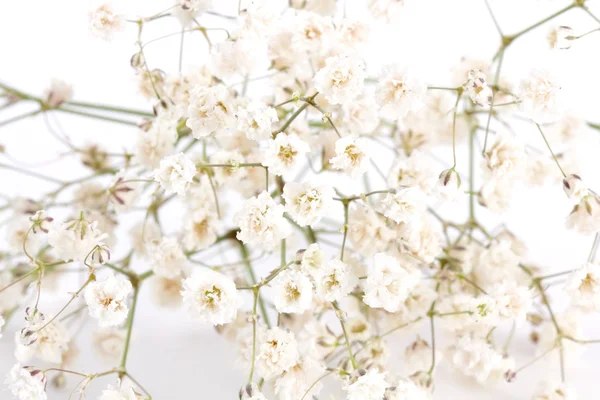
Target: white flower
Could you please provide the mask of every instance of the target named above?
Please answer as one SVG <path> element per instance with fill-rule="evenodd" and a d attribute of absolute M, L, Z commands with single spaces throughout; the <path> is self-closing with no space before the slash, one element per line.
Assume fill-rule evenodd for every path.
<path fill-rule="evenodd" d="M 377 101 L 381 108 L 383 115 L 391 119 L 398 119 L 404 117 L 410 112 L 417 112 L 424 106 L 424 97 L 427 90 L 427 85 L 409 72 L 407 69 L 397 65 L 385 67 L 382 77 L 377 86 Z"/>
<path fill-rule="evenodd" d="M 488 106 L 492 103 L 493 95 L 492 89 L 488 86 L 486 74 L 476 68 L 475 70 L 471 70 L 468 74 L 468 80 L 465 86 L 466 91 L 469 96 L 473 102 L 477 105 L 482 106 Z"/>
<path fill-rule="evenodd" d="M 89 30 L 92 35 L 106 40 L 110 40 L 116 32 L 121 31 L 125 25 L 125 21 L 124 17 L 116 12 L 110 3 L 105 3 L 89 13 Z"/>
<path fill-rule="evenodd" d="M 319 292 L 325 300 L 330 302 L 339 301 L 351 292 L 358 283 L 358 279 L 352 272 L 349 265 L 338 259 L 332 259 L 323 266 L 322 277 L 317 283 Z"/>
<path fill-rule="evenodd" d="M 565 286 L 565 290 L 572 300 L 573 304 L 587 310 L 596 311 L 600 310 L 600 265 L 592 263 L 586 263 L 571 274 Z"/>
<path fill-rule="evenodd" d="M 350 211 L 348 236 L 355 249 L 362 255 L 367 257 L 379 252 L 384 251 L 388 246 L 390 242 L 396 238 L 396 234 L 386 224 L 384 218 L 380 217 L 373 209 L 365 205 L 354 202 L 356 204 Z"/>
<path fill-rule="evenodd" d="M 152 244 L 150 251 L 150 262 L 154 273 L 163 277 L 172 279 L 180 276 L 186 258 L 184 253 L 176 238 L 170 237 L 164 237 L 158 242 Z"/>
<path fill-rule="evenodd" d="M 272 290 L 272 301 L 279 313 L 303 313 L 311 307 L 312 301 L 312 284 L 309 278 L 301 272 L 292 270 L 285 270 L 277 275 L 271 284 Z"/>
<path fill-rule="evenodd" d="M 300 356 L 297 343 L 293 333 L 285 331 L 277 327 L 274 327 L 261 334 L 257 344 L 256 367 L 258 374 L 268 380 L 281 374 L 296 365 Z"/>
<path fill-rule="evenodd" d="M 336 8 L 336 0 L 290 0 L 290 6 L 296 8 L 314 12 L 323 15 L 331 15 L 335 12 Z"/>
<path fill-rule="evenodd" d="M 429 400 L 431 397 L 425 390 L 418 386 L 410 380 L 400 380 L 394 387 L 389 389 L 386 393 L 385 400 Z M 431 351 L 429 351 L 428 355 L 431 356 Z"/>
<path fill-rule="evenodd" d="M 148 130 L 139 130 L 134 154 L 136 161 L 148 167 L 157 168 L 161 160 L 169 155 L 173 152 L 174 147 L 177 137 L 177 125 L 178 119 L 172 112 L 161 112 L 155 119 Z"/>
<path fill-rule="evenodd" d="M 345 126 L 352 134 L 370 134 L 377 128 L 379 121 L 377 105 L 374 98 L 370 96 L 361 96 L 348 103 L 343 106 L 343 115 L 339 117 L 339 124 Z"/>
<path fill-rule="evenodd" d="M 291 228 L 288 222 L 283 216 L 284 206 L 275 203 L 275 202 L 265 190 L 260 194 L 245 201 L 243 209 L 238 212 L 233 218 L 241 229 L 237 234 L 238 239 L 247 244 L 254 244 L 259 245 L 267 249 L 271 249 L 278 245 L 282 239 L 284 239 L 291 234 Z"/>
<path fill-rule="evenodd" d="M 208 136 L 215 132 L 230 128 L 235 124 L 234 103 L 233 97 L 227 88 L 220 84 L 211 87 L 207 87 L 200 85 L 196 86 L 190 93 L 188 112 L 189 117 L 185 125 L 192 130 L 192 135 L 197 139 Z"/>
<path fill-rule="evenodd" d="M 563 109 L 563 102 L 561 88 L 554 78 L 548 71 L 538 70 L 533 70 L 528 79 L 522 82 L 519 97 L 521 101 L 522 111 L 538 124 L 554 122 L 561 118 Z"/>
<path fill-rule="evenodd" d="M 351 136 L 346 136 L 338 139 L 335 143 L 335 150 L 336 156 L 329 160 L 334 169 L 343 170 L 351 174 L 352 178 L 356 178 L 362 175 L 367 170 L 369 162 L 368 149 L 368 141 L 363 138 L 358 138 Z"/>
<path fill-rule="evenodd" d="M 216 76 L 221 79 L 227 79 L 236 76 L 246 76 L 252 74 L 262 66 L 266 66 L 267 62 L 267 44 L 265 40 L 256 35 L 251 32 L 246 32 L 242 31 L 240 36 L 232 40 L 226 40 L 219 43 L 214 46 L 209 63 L 209 70 Z"/>
<path fill-rule="evenodd" d="M 519 176 L 523 170 L 526 164 L 526 156 L 522 142 L 515 137 L 507 134 L 500 134 L 495 137 L 494 143 L 489 146 L 484 155 L 484 160 L 482 160 L 482 166 L 486 175 L 499 179 L 506 179 Z"/>
<path fill-rule="evenodd" d="M 267 148 L 264 155 L 263 166 L 268 167 L 270 173 L 277 175 L 282 175 L 293 170 L 310 150 L 309 145 L 304 142 L 295 134 L 291 134 L 279 133 L 275 139 L 269 139 Z"/>
<path fill-rule="evenodd" d="M 365 67 L 364 62 L 357 54 L 351 53 L 346 53 L 339 55 L 327 58 L 324 67 L 318 71 L 314 78 L 315 87 L 318 92 L 323 94 L 330 104 L 348 104 L 361 93 L 363 87 L 365 75 Z"/>
<path fill-rule="evenodd" d="M 191 276 L 183 281 L 183 289 L 182 293 L 184 306 L 190 314 L 204 323 L 209 323 L 215 325 L 222 325 L 231 322 L 236 318 L 238 309 L 242 304 L 242 299 L 236 288 L 236 286 L 232 279 L 220 273 L 203 267 L 194 271 Z"/>
<path fill-rule="evenodd" d="M 583 198 L 588 195 L 589 191 L 587 186 L 579 176 L 572 173 L 563 179 L 563 188 L 569 199 L 574 204 L 580 203 Z"/>
<path fill-rule="evenodd" d="M 567 218 L 566 224 L 567 228 L 575 230 L 582 234 L 589 235 L 600 231 L 600 200 L 595 194 L 589 194 L 582 198 L 580 202 L 576 204 Z"/>
<path fill-rule="evenodd" d="M 540 382 L 531 400 L 577 400 L 576 392 L 573 388 L 563 382 L 547 381 L 545 382 Z"/>
<path fill-rule="evenodd" d="M 215 243 L 217 236 L 217 230 L 219 221 L 216 213 L 206 207 L 202 207 L 195 210 L 192 214 L 187 216 L 184 223 L 183 242 L 187 250 L 200 250 L 206 248 Z"/>
<path fill-rule="evenodd" d="M 519 267 L 520 258 L 513 250 L 510 242 L 506 240 L 495 240 L 490 243 L 489 247 L 483 250 L 479 257 L 479 263 L 475 270 L 475 274 L 484 288 L 489 285 L 490 287 L 496 283 L 510 282 L 520 279 L 524 274 Z"/>
<path fill-rule="evenodd" d="M 239 167 L 239 164 L 245 163 L 246 161 L 244 157 L 239 151 L 235 150 L 229 151 L 224 150 L 222 151 L 218 151 L 210 157 L 210 164 L 222 164 L 231 165 L 231 167 L 224 167 L 212 168 L 214 181 L 217 186 L 222 186 L 229 185 L 233 187 L 241 181 L 247 179 L 249 168 L 245 168 Z"/>
<path fill-rule="evenodd" d="M 314 397 L 319 394 L 323 386 L 318 380 L 320 376 L 322 376 L 326 369 L 317 361 L 309 357 L 304 356 L 299 360 L 297 364 L 290 368 L 275 380 L 275 392 L 280 400 L 296 400 L 301 399 L 306 393 L 306 398 Z"/>
<path fill-rule="evenodd" d="M 172 15 L 179 20 L 182 25 L 186 26 L 192 22 L 193 20 L 212 7 L 213 0 L 174 0 L 175 4 L 171 11 Z"/>
<path fill-rule="evenodd" d="M 97 355 L 106 362 L 111 364 L 119 362 L 121 356 L 124 349 L 127 331 L 126 329 L 110 327 L 104 327 L 106 328 L 101 328 L 93 333 L 92 337 L 93 347 Z"/>
<path fill-rule="evenodd" d="M 555 26 L 548 32 L 547 39 L 551 49 L 569 49 L 572 45 L 576 37 L 572 28 L 568 26 Z"/>
<path fill-rule="evenodd" d="M 322 268 L 324 261 L 325 255 L 323 251 L 320 247 L 318 243 L 310 244 L 302 254 L 301 262 L 300 267 L 303 272 L 309 276 L 313 277 L 314 281 L 318 281 L 322 275 Z"/>
<path fill-rule="evenodd" d="M 363 301 L 372 308 L 383 308 L 389 312 L 395 312 L 399 310 L 401 306 L 407 298 L 410 292 L 420 281 L 421 275 L 419 270 L 403 268 L 397 259 L 384 253 L 379 253 L 374 256 L 373 261 L 369 268 L 364 288 L 364 293 Z"/>
<path fill-rule="evenodd" d="M 143 396 L 139 393 L 137 393 L 134 387 L 129 385 L 123 385 L 119 388 L 115 388 L 109 385 L 107 389 L 103 390 L 99 400 L 142 400 Z"/>
<path fill-rule="evenodd" d="M 267 400 L 260 390 L 257 384 L 252 382 L 245 385 L 240 391 L 239 396 L 239 400 Z"/>
<path fill-rule="evenodd" d="M 494 285 L 489 292 L 495 303 L 495 307 L 498 313 L 499 317 L 510 319 L 515 319 L 519 321 L 523 321 L 532 306 L 533 300 L 533 292 L 526 286 L 517 284 L 513 282 Z"/>
<path fill-rule="evenodd" d="M 463 374 L 473 377 L 480 383 L 498 381 L 502 379 L 507 371 L 514 369 L 514 360 L 509 358 L 505 358 L 499 353 L 483 338 L 473 338 L 468 335 L 464 335 L 458 341 L 454 347 L 450 351 L 450 359 L 455 368 L 459 369 Z"/>
<path fill-rule="evenodd" d="M 128 296 L 132 289 L 132 283 L 121 276 L 116 276 L 111 273 L 102 281 L 96 281 L 89 284 L 85 292 L 85 298 L 90 316 L 99 320 L 99 327 L 116 326 L 124 321 L 128 314 L 128 308 L 126 302 Z"/>
<path fill-rule="evenodd" d="M 404 0 L 368 0 L 369 11 L 372 15 L 375 18 L 383 20 L 388 23 L 392 23 L 398 20 L 402 13 L 404 9 Z"/>
<path fill-rule="evenodd" d="M 287 182 L 283 189 L 283 197 L 285 200 L 285 208 L 289 215 L 301 226 L 313 225 L 320 221 L 329 212 L 333 202 L 334 191 L 332 187 L 327 185 L 317 185 L 308 182 L 304 183 Z"/>
<path fill-rule="evenodd" d="M 179 195 L 184 195 L 189 189 L 197 172 L 195 164 L 183 153 L 179 153 L 165 158 L 160 162 L 160 166 L 153 173 L 155 181 L 159 183 L 161 187 L 165 190 L 167 194 L 176 193 Z"/>
<path fill-rule="evenodd" d="M 424 340 L 418 337 L 414 342 L 407 346 L 404 352 L 404 373 L 407 375 L 411 375 L 421 371 L 428 371 L 431 365 L 432 350 L 430 345 Z M 436 350 L 436 365 L 440 360 L 440 352 Z M 406 400 L 412 400 L 409 396 Z M 401 396 L 399 399 L 403 399 Z"/>
<path fill-rule="evenodd" d="M 90 256 L 95 247 L 103 245 L 102 240 L 106 238 L 108 235 L 101 233 L 97 227 L 98 223 L 97 221 L 90 223 L 83 219 L 83 212 L 81 218 L 60 224 L 54 222 L 50 227 L 48 235 L 48 244 L 54 248 L 58 258 L 64 261 L 83 261 Z"/>
<path fill-rule="evenodd" d="M 171 279 L 155 275 L 149 279 L 149 284 L 152 294 L 151 298 L 154 303 L 160 307 L 172 308 L 176 308 L 180 306 L 182 302 L 182 297 L 181 292 L 183 288 L 182 285 L 183 280 L 179 277 Z"/>
<path fill-rule="evenodd" d="M 414 187 L 402 188 L 395 191 L 395 193 L 391 192 L 385 196 L 381 203 L 385 210 L 385 217 L 389 218 L 398 224 L 418 221 L 420 217 L 425 210 L 426 206 L 426 197 L 419 187 L 415 186 Z"/>
<path fill-rule="evenodd" d="M 367 371 L 360 369 L 362 370 L 358 370 L 358 378 L 350 384 L 350 382 L 343 388 L 347 393 L 347 400 L 379 400 L 383 399 L 385 391 L 388 386 L 387 382 L 385 380 L 386 373 L 381 373 L 376 369 L 371 369 Z"/>
<path fill-rule="evenodd" d="M 45 391 L 47 379 L 44 373 L 39 369 L 32 367 L 23 367 L 19 364 L 15 364 L 12 368 L 7 377 L 5 382 L 13 395 L 20 400 L 46 400 L 47 398 L 46 389 Z"/>
<path fill-rule="evenodd" d="M 480 192 L 479 201 L 480 204 L 486 207 L 491 211 L 495 213 L 500 213 L 507 210 L 511 199 L 512 189 L 510 181 L 505 179 L 491 179 L 482 185 Z"/>
<path fill-rule="evenodd" d="M 64 355 L 69 348 L 70 334 L 60 321 L 56 320 L 49 323 L 39 311 L 32 311 L 28 308 L 26 312 L 26 324 L 22 331 L 15 334 L 15 341 L 17 346 L 15 352 L 15 356 L 19 362 L 29 362 L 34 356 L 44 361 L 56 364 L 60 364 Z"/>
<path fill-rule="evenodd" d="M 272 138 L 272 124 L 278 121 L 277 113 L 275 109 L 266 105 L 259 101 L 253 100 L 245 107 L 239 107 L 236 114 L 238 122 L 237 128 L 242 132 L 244 132 L 249 139 L 258 141 Z"/>

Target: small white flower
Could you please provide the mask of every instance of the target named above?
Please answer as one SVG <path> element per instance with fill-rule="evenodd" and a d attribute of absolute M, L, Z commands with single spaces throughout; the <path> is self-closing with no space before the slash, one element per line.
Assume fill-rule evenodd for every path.
<path fill-rule="evenodd" d="M 360 176 L 367 170 L 369 162 L 368 149 L 368 141 L 362 138 L 358 138 L 351 136 L 345 136 L 337 140 L 335 144 L 335 154 L 337 155 L 329 160 L 334 169 L 347 171 L 354 179 Z"/>
<path fill-rule="evenodd" d="M 120 276 L 116 276 L 111 273 L 102 281 L 96 281 L 89 284 L 85 292 L 85 298 L 90 316 L 99 320 L 99 327 L 116 326 L 124 321 L 128 314 L 128 308 L 126 302 L 128 296 L 132 289 L 131 282 Z"/>
<path fill-rule="evenodd" d="M 115 33 L 124 29 L 125 23 L 124 17 L 115 11 L 111 3 L 105 3 L 89 13 L 89 30 L 92 35 L 108 41 L 112 38 Z"/>
<path fill-rule="evenodd" d="M 358 283 L 358 279 L 352 272 L 349 265 L 338 259 L 332 259 L 324 265 L 322 277 L 317 283 L 319 292 L 325 300 L 330 302 L 339 301 L 351 292 Z"/>
<path fill-rule="evenodd" d="M 178 136 L 177 129 L 178 118 L 171 112 L 160 112 L 147 130 L 139 130 L 138 135 L 138 139 L 136 143 L 134 154 L 136 161 L 148 167 L 157 168 L 161 160 L 169 155 L 173 152 L 174 146 Z"/>
<path fill-rule="evenodd" d="M 519 267 L 520 258 L 513 250 L 510 242 L 506 240 L 493 240 L 487 248 L 482 251 L 479 257 L 479 263 L 475 270 L 475 274 L 484 288 L 489 285 L 490 287 L 495 284 L 515 281 L 519 279 L 523 276 L 523 272 Z"/>
<path fill-rule="evenodd" d="M 20 362 L 27 362 L 35 357 L 47 362 L 57 364 L 61 363 L 63 356 L 68 350 L 71 337 L 68 331 L 59 320 L 55 320 L 49 323 L 44 316 L 38 311 L 32 311 L 29 307 L 26 311 L 26 323 L 23 329 L 15 334 L 16 349 L 15 354 L 16 359 Z"/>
<path fill-rule="evenodd" d="M 296 365 L 300 356 L 297 343 L 293 333 L 285 331 L 277 327 L 274 327 L 261 334 L 257 344 L 256 368 L 258 373 L 267 380 L 276 377 Z"/>
<path fill-rule="evenodd" d="M 283 215 L 284 210 L 284 206 L 276 203 L 265 190 L 260 194 L 245 201 L 243 209 L 236 214 L 234 218 L 241 230 L 237 234 L 238 239 L 247 244 L 254 244 L 259 245 L 267 249 L 271 249 L 278 245 L 282 239 L 284 239 L 291 234 L 291 227 Z"/>
<path fill-rule="evenodd" d="M 384 69 L 383 76 L 380 80 L 377 86 L 377 101 L 381 108 L 383 115 L 391 119 L 398 119 L 404 117 L 410 112 L 418 112 L 424 105 L 424 97 L 427 90 L 427 85 L 410 73 L 407 69 L 397 65 L 393 65 Z"/>
<path fill-rule="evenodd" d="M 431 365 L 431 361 L 432 349 L 428 342 L 418 337 L 414 342 L 407 346 L 404 352 L 404 371 L 406 375 L 411 375 L 421 371 L 428 371 Z M 436 351 L 436 364 L 440 361 L 441 355 L 439 351 Z M 411 399 L 409 396 L 407 400 Z M 399 399 L 403 399 L 401 396 Z"/>
<path fill-rule="evenodd" d="M 482 166 L 486 174 L 491 177 L 499 179 L 508 179 L 520 175 L 526 165 L 526 156 L 522 142 L 513 136 L 506 134 L 501 134 L 496 136 L 494 142 L 489 146 L 484 155 L 484 160 L 482 160 Z"/>
<path fill-rule="evenodd" d="M 465 86 L 466 91 L 469 96 L 473 102 L 477 105 L 482 106 L 489 106 L 492 102 L 493 94 L 492 89 L 488 86 L 486 74 L 476 68 L 475 70 L 471 70 L 468 74 L 468 80 Z"/>
<path fill-rule="evenodd" d="M 184 253 L 176 238 L 170 237 L 163 237 L 160 241 L 152 245 L 150 251 L 150 260 L 152 267 L 154 273 L 163 277 L 172 279 L 180 276 L 186 258 Z"/>
<path fill-rule="evenodd" d="M 533 70 L 528 79 L 522 82 L 519 97 L 521 101 L 522 111 L 538 124 L 554 122 L 561 118 L 563 111 L 563 102 L 561 88 L 554 78 L 548 71 L 538 70 Z"/>
<path fill-rule="evenodd" d="M 352 382 L 347 384 L 344 389 L 347 393 L 347 400 L 378 400 L 383 399 L 385 391 L 388 386 L 387 382 L 385 380 L 386 373 L 381 373 L 376 369 L 371 369 L 367 371 L 363 370 L 358 370 L 358 378 Z"/>
<path fill-rule="evenodd" d="M 566 224 L 567 228 L 575 230 L 582 234 L 589 235 L 600 231 L 600 200 L 595 194 L 589 194 L 583 197 L 580 202 L 576 204 L 567 218 Z"/>
<path fill-rule="evenodd" d="M 190 93 L 188 112 L 189 117 L 185 125 L 192 130 L 192 135 L 197 139 L 211 135 L 212 133 L 231 128 L 235 123 L 234 99 L 228 89 L 220 84 L 211 87 L 207 87 L 200 85 L 196 86 Z"/>
<path fill-rule="evenodd" d="M 563 188 L 569 199 L 573 204 L 577 204 L 581 201 L 583 197 L 587 196 L 589 192 L 587 186 L 579 176 L 572 173 L 563 179 Z"/>
<path fill-rule="evenodd" d="M 479 383 L 492 382 L 501 380 L 506 372 L 514 369 L 514 360 L 508 358 L 504 358 L 502 354 L 498 353 L 484 338 L 473 338 L 468 335 L 465 335 L 460 338 L 455 346 L 451 349 L 450 356 L 450 360 L 454 366 L 464 374 L 475 378 Z"/>
<path fill-rule="evenodd" d="M 318 281 L 322 275 L 322 269 L 324 262 L 325 255 L 323 251 L 317 243 L 313 243 L 307 247 L 307 248 L 302 254 L 301 262 L 300 267 L 303 272 L 308 275 L 312 277 L 316 281 Z"/>
<path fill-rule="evenodd" d="M 403 268 L 397 259 L 384 253 L 379 253 L 374 256 L 372 265 L 369 268 L 364 288 L 364 293 L 363 301 L 372 308 L 383 308 L 389 312 L 395 312 L 399 310 L 408 296 L 410 292 L 420 281 L 421 275 L 419 270 Z"/>
<path fill-rule="evenodd" d="M 400 380 L 394 387 L 389 389 L 386 393 L 385 400 L 430 400 L 430 395 L 425 390 L 418 386 L 410 380 Z M 431 350 L 428 351 L 429 359 L 431 356 Z"/>
<path fill-rule="evenodd" d="M 365 67 L 364 62 L 357 54 L 351 53 L 347 53 L 327 58 L 324 67 L 318 71 L 314 78 L 315 87 L 319 93 L 322 93 L 330 104 L 348 104 L 361 93 L 363 87 L 365 75 Z"/>
<path fill-rule="evenodd" d="M 377 128 L 379 121 L 377 105 L 374 98 L 370 96 L 361 96 L 348 103 L 343 106 L 343 116 L 340 116 L 339 121 L 339 125 L 345 125 L 348 130 L 353 134 L 370 134 Z"/>
<path fill-rule="evenodd" d="M 179 277 L 171 279 L 156 275 L 154 275 L 148 281 L 152 295 L 151 298 L 154 303 L 160 307 L 171 308 L 178 308 L 182 302 L 182 297 L 181 292 L 183 288 L 182 285 L 183 280 Z"/>
<path fill-rule="evenodd" d="M 404 0 L 368 0 L 369 11 L 373 17 L 384 21 L 388 23 L 392 23 L 398 20 L 402 14 L 404 10 Z"/>
<path fill-rule="evenodd" d="M 275 175 L 282 175 L 293 170 L 300 161 L 304 159 L 305 155 L 310 152 L 310 147 L 295 134 L 291 134 L 279 133 L 275 139 L 269 139 L 267 148 L 265 151 L 264 159 L 262 165 L 269 168 L 269 172 Z"/>
<path fill-rule="evenodd" d="M 303 313 L 311 307 L 312 301 L 312 284 L 309 278 L 301 272 L 292 270 L 285 270 L 277 275 L 271 284 L 272 288 L 272 301 L 279 313 Z"/>
<path fill-rule="evenodd" d="M 568 26 L 557 26 L 552 28 L 549 32 L 547 36 L 547 40 L 549 44 L 551 49 L 562 49 L 560 50 L 568 49 L 572 46 L 573 42 L 576 38 L 576 37 L 572 28 Z"/>
<path fill-rule="evenodd" d="M 244 132 L 249 139 L 258 141 L 272 138 L 273 124 L 278 121 L 277 113 L 275 109 L 255 100 L 250 102 L 246 107 L 239 107 L 236 113 L 238 124 L 237 128 L 242 132 Z"/>
<path fill-rule="evenodd" d="M 334 192 L 333 188 L 327 185 L 316 185 L 308 182 L 304 183 L 288 182 L 284 185 L 283 194 L 286 210 L 293 219 L 301 226 L 313 225 L 320 221 L 329 212 L 332 205 Z"/>
<path fill-rule="evenodd" d="M 236 288 L 236 286 L 232 279 L 222 274 L 205 267 L 194 270 L 191 276 L 183 281 L 183 289 L 182 293 L 184 306 L 190 314 L 204 323 L 209 323 L 213 325 L 221 325 L 226 324 L 234 320 L 237 315 L 238 309 L 242 304 L 242 299 Z"/>
<path fill-rule="evenodd" d="M 44 373 L 39 369 L 32 367 L 23 367 L 19 364 L 15 364 L 12 368 L 7 377 L 5 382 L 13 395 L 20 400 L 47 400 L 46 387 L 47 378 Z"/>
<path fill-rule="evenodd" d="M 187 217 L 184 224 L 183 241 L 186 249 L 191 250 L 199 250 L 207 248 L 217 240 L 217 230 L 219 222 L 218 215 L 207 207 L 202 207 L 195 210 L 191 215 Z"/>
<path fill-rule="evenodd" d="M 495 307 L 499 317 L 509 319 L 515 319 L 518 321 L 523 321 L 532 306 L 533 300 L 533 292 L 526 286 L 517 284 L 512 282 L 511 282 L 494 285 L 489 292 L 495 303 Z"/>
<path fill-rule="evenodd" d="M 381 203 L 385 210 L 385 217 L 389 218 L 398 224 L 418 221 L 420 217 L 425 210 L 426 206 L 426 197 L 419 187 L 415 186 L 414 187 L 402 188 L 398 189 L 395 193 L 389 192 L 384 198 Z"/>
<path fill-rule="evenodd" d="M 160 162 L 160 166 L 153 173 L 155 181 L 159 183 L 161 187 L 165 190 L 167 194 L 176 193 L 181 196 L 185 194 L 189 189 L 197 172 L 195 164 L 183 153 L 179 153 L 165 158 Z"/>
<path fill-rule="evenodd" d="M 139 393 L 137 393 L 134 387 L 129 385 L 123 385 L 119 388 L 115 388 L 109 385 L 107 389 L 103 390 L 99 400 L 142 400 L 143 396 Z"/>
<path fill-rule="evenodd" d="M 322 376 L 326 369 L 316 360 L 307 356 L 303 356 L 296 365 L 290 368 L 275 380 L 275 392 L 280 400 L 296 400 L 301 399 L 306 393 L 306 398 L 317 396 L 320 392 L 323 386 L 318 380 Z"/>
<path fill-rule="evenodd" d="M 122 328 L 106 327 L 105 328 L 101 328 L 93 333 L 92 337 L 93 347 L 97 355 L 103 360 L 108 363 L 117 363 L 122 355 L 125 345 L 127 330 Z"/>
<path fill-rule="evenodd" d="M 584 309 L 594 311 L 600 310 L 600 265 L 592 263 L 586 263 L 571 274 L 565 286 L 565 290 L 570 297 L 574 305 L 581 307 Z"/>
<path fill-rule="evenodd" d="M 507 210 L 510 203 L 512 191 L 512 187 L 509 180 L 503 179 L 491 179 L 482 185 L 479 197 L 479 203 L 495 213 L 501 213 Z"/>
<path fill-rule="evenodd" d="M 102 242 L 108 235 L 104 234 L 97 228 L 98 222 L 96 221 L 90 223 L 84 219 L 82 214 L 81 218 L 60 224 L 56 223 L 52 224 L 49 230 L 48 237 L 48 244 L 53 247 L 58 257 L 64 261 L 74 260 L 75 261 L 83 261 L 90 256 L 96 246 L 102 246 Z"/>

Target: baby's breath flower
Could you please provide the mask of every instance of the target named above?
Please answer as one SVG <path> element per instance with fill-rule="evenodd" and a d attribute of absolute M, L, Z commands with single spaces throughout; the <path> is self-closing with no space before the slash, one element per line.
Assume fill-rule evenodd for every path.
<path fill-rule="evenodd" d="M 84 295 L 90 316 L 97 319 L 100 327 L 116 326 L 123 322 L 126 318 L 128 313 L 127 298 L 132 289 L 131 282 L 119 275 L 117 276 L 111 273 L 103 280 L 90 283 L 87 288 Z"/>

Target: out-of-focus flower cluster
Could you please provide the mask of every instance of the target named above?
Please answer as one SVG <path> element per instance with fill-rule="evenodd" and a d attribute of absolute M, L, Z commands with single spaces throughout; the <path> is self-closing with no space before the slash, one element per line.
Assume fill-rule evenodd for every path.
<path fill-rule="evenodd" d="M 575 400 L 575 393 L 564 378 L 569 362 L 596 340 L 582 337 L 581 317 L 600 310 L 600 267 L 595 256 L 600 228 L 600 197 L 585 183 L 572 159 L 572 149 L 585 142 L 587 123 L 569 112 L 560 83 L 549 70 L 535 69 L 520 79 L 502 73 L 505 50 L 526 33 L 574 8 L 586 8 L 583 0 L 512 36 L 501 34 L 501 45 L 491 60 L 463 58 L 442 81 L 433 82 L 406 62 L 374 68 L 365 57 L 372 28 L 407 17 L 403 0 L 363 0 L 361 18 L 348 16 L 336 0 L 242 0 L 237 16 L 218 14 L 211 0 L 177 0 L 169 9 L 144 18 L 122 15 L 115 4 L 103 3 L 89 12 L 90 32 L 107 41 L 128 35 L 128 23 L 137 28 L 137 49 L 130 62 L 151 112 L 73 101 L 73 89 L 63 81 L 55 81 L 41 98 L 0 83 L 5 106 L 33 102 L 43 114 L 65 111 L 132 126 L 136 145 L 115 154 L 99 143 L 82 145 L 59 133 L 55 135 L 89 172 L 83 178 L 51 177 L 15 166 L 2 166 L 49 182 L 57 188 L 32 199 L 12 198 L 0 210 L 7 218 L 0 273 L 0 331 L 14 325 L 17 363 L 5 380 L 11 393 L 20 400 L 46 399 L 48 384 L 67 390 L 65 378 L 73 374 L 81 380 L 73 390 L 82 395 L 92 380 L 107 380 L 100 400 L 150 399 L 143 377 L 127 367 L 139 292 L 147 287 L 157 308 L 183 308 L 198 324 L 217 327 L 215 334 L 234 343 L 246 382 L 239 382 L 239 399 L 317 399 L 325 385 L 337 385 L 346 400 L 424 400 L 441 397 L 435 392 L 436 370 L 441 364 L 485 386 L 511 381 L 541 357 L 556 355 L 563 374 L 530 389 L 533 400 Z M 545 185 L 563 188 L 571 207 L 563 210 L 567 228 L 596 239 L 586 263 L 548 275 L 528 257 L 527 245 L 506 226 L 501 215 L 508 210 L 517 184 L 533 190 Z M 181 35 L 203 35 L 210 49 L 202 64 L 168 72 L 146 62 L 144 27 L 161 18 L 176 18 L 182 25 Z M 108 367 L 100 372 L 78 370 L 77 322 L 91 318 L 98 328 L 86 343 Z M 69 289 L 64 307 L 48 310 L 43 299 L 69 271 L 81 276 L 80 284 Z M 563 52 L 589 33 L 576 34 L 571 27 L 557 26 L 547 35 L 549 46 Z M 530 332 L 538 357 L 532 361 L 509 351 L 514 332 Z M 514 120 L 525 120 L 543 145 L 533 149 L 510 127 Z M 408 343 L 401 358 L 391 353 L 389 338 L 402 336 Z M 569 299 L 567 308 L 556 305 L 548 292 L 561 289 Z M 225 264 L 216 260 L 215 254 L 234 253 L 236 261 Z M 223 22 L 221 27 L 204 25 L 205 14 Z M 184 215 L 182 221 L 171 221 L 174 208 Z M 490 30 L 496 21 L 491 9 Z"/>

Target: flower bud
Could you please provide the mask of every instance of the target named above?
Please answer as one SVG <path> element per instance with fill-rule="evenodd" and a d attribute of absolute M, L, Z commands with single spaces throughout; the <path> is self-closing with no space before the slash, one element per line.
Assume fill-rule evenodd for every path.
<path fill-rule="evenodd" d="M 460 188 L 461 186 L 461 181 L 460 176 L 457 171 L 452 168 L 452 169 L 445 170 L 440 174 L 434 190 L 437 195 L 442 199 L 448 201 L 452 201 L 457 199 L 461 192 Z"/>
<path fill-rule="evenodd" d="M 548 33 L 547 38 L 549 44 L 552 49 L 569 49 L 576 38 L 573 34 L 573 29 L 568 26 L 556 26 Z"/>
<path fill-rule="evenodd" d="M 563 179 L 563 188 L 566 194 L 571 201 L 575 204 L 580 202 L 582 198 L 588 194 L 588 190 L 585 184 L 579 176 L 575 174 L 571 174 Z"/>

